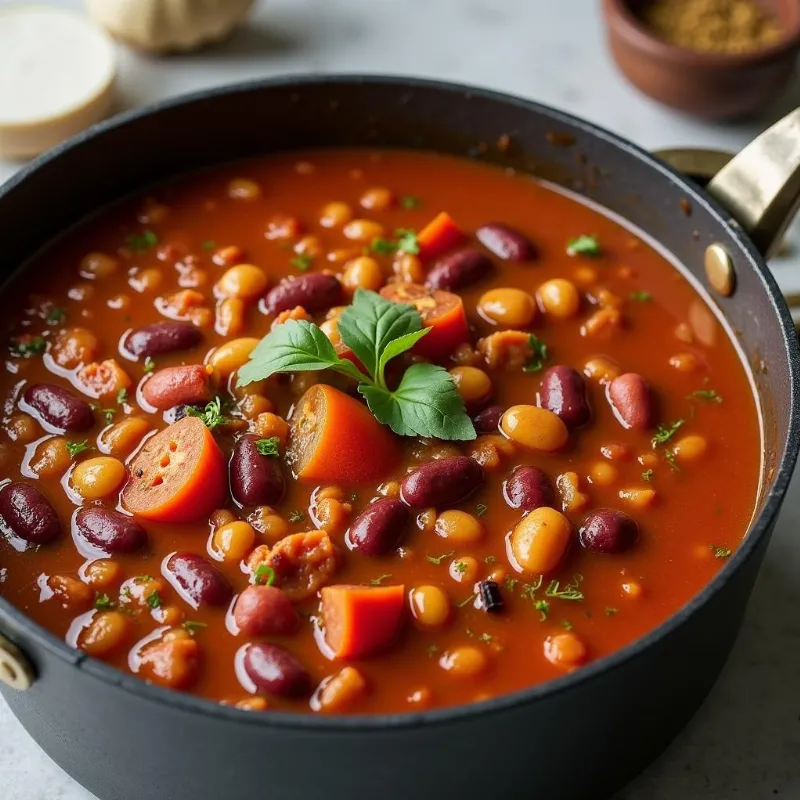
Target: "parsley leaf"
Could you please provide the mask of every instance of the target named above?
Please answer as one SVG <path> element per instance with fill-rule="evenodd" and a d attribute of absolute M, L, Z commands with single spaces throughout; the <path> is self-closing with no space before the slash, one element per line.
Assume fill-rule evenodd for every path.
<path fill-rule="evenodd" d="M 277 436 L 267 438 L 263 438 L 256 441 L 256 446 L 260 455 L 267 456 L 279 456 L 279 440 Z"/>
<path fill-rule="evenodd" d="M 288 521 L 294 523 L 299 522 L 305 519 L 305 513 L 298 509 L 293 509 L 288 514 Z"/>
<path fill-rule="evenodd" d="M 102 412 L 105 418 L 106 424 L 109 425 L 113 422 L 114 417 L 116 413 L 116 409 L 111 408 L 107 408 L 102 410 Z"/>
<path fill-rule="evenodd" d="M 572 631 L 574 627 L 571 622 L 565 619 L 566 620 L 562 620 L 561 625 L 565 630 Z"/>
<path fill-rule="evenodd" d="M 600 255 L 601 249 L 597 237 L 593 235 L 581 235 L 570 240 L 567 246 L 567 254 L 571 256 L 582 255 L 593 257 Z"/>
<path fill-rule="evenodd" d="M 550 610 L 550 603 L 545 600 L 539 599 L 534 602 L 534 606 L 536 610 L 540 612 L 540 620 L 544 622 L 547 618 Z"/>
<path fill-rule="evenodd" d="M 274 569 L 269 565 L 265 564 L 261 564 L 256 569 L 254 574 L 255 584 L 260 585 L 272 586 L 275 582 L 276 576 Z"/>
<path fill-rule="evenodd" d="M 92 448 L 90 446 L 87 439 L 81 442 L 67 442 L 66 446 L 71 459 L 74 458 L 79 454 Z"/>
<path fill-rule="evenodd" d="M 727 559 L 732 554 L 732 550 L 729 547 L 714 545 L 713 544 L 708 546 L 716 559 Z"/>
<path fill-rule="evenodd" d="M 147 596 L 146 601 L 147 605 L 152 609 L 159 609 L 162 605 L 162 600 L 160 595 L 157 589 L 154 590 Z"/>
<path fill-rule="evenodd" d="M 140 252 L 144 251 L 158 244 L 159 240 L 157 235 L 152 230 L 145 230 L 139 234 L 132 234 L 126 238 L 126 244 L 132 251 Z"/>
<path fill-rule="evenodd" d="M 484 559 L 484 561 L 487 565 L 491 565 L 496 563 L 497 562 L 497 558 L 495 556 L 491 555 L 487 555 Z"/>
<path fill-rule="evenodd" d="M 307 254 L 301 254 L 290 260 L 290 265 L 302 271 L 307 271 L 311 266 L 313 262 L 313 257 Z"/>
<path fill-rule="evenodd" d="M 693 399 L 720 404 L 723 402 L 723 398 L 713 389 L 702 389 L 692 392 L 689 399 Z"/>
<path fill-rule="evenodd" d="M 488 511 L 488 507 L 485 503 L 480 503 L 476 505 L 475 512 L 477 517 L 481 517 Z"/>
<path fill-rule="evenodd" d="M 654 449 L 670 440 L 684 423 L 684 419 L 679 419 L 667 426 L 660 424 L 657 427 L 655 435 L 651 438 L 651 444 Z"/>
<path fill-rule="evenodd" d="M 398 251 L 413 255 L 418 255 L 420 251 L 416 233 L 412 230 L 406 229 L 399 229 L 394 232 L 397 238 L 397 247 Z"/>
<path fill-rule="evenodd" d="M 456 573 L 462 574 L 466 571 L 467 567 L 466 563 L 460 561 L 454 563 L 453 567 Z"/>
<path fill-rule="evenodd" d="M 144 361 L 143 366 L 143 370 L 146 375 L 153 372 L 155 368 L 155 363 L 153 359 L 149 356 L 147 356 Z"/>
<path fill-rule="evenodd" d="M 680 468 L 677 463 L 675 451 L 669 449 L 665 449 L 664 456 L 668 463 L 671 469 L 676 472 L 681 472 Z"/>
<path fill-rule="evenodd" d="M 651 468 L 642 472 L 641 476 L 643 480 L 648 481 L 646 482 L 651 482 L 653 478 L 654 472 L 652 468 Z"/>
<path fill-rule="evenodd" d="M 108 594 L 97 594 L 95 598 L 95 608 L 99 610 L 109 610 L 115 608 L 116 604 L 112 601 Z"/>
<path fill-rule="evenodd" d="M 58 307 L 52 307 L 44 319 L 49 324 L 59 324 L 65 320 L 66 316 L 66 312 L 64 308 Z"/>
<path fill-rule="evenodd" d="M 508 576 L 505 579 L 505 585 L 508 590 L 512 592 L 515 590 L 519 580 Z"/>
<path fill-rule="evenodd" d="M 116 400 L 119 405 L 123 405 L 127 403 L 128 397 L 128 392 L 126 388 L 121 388 L 118 393 Z"/>
<path fill-rule="evenodd" d="M 425 557 L 429 562 L 438 566 L 446 559 L 451 557 L 455 554 L 455 550 L 453 550 L 440 556 L 436 556 L 426 555 Z"/>
<path fill-rule="evenodd" d="M 207 628 L 207 623 L 187 620 L 182 623 L 181 627 L 188 632 L 190 636 L 194 636 L 197 632 L 203 629 Z"/>
<path fill-rule="evenodd" d="M 629 296 L 632 301 L 641 302 L 647 302 L 651 300 L 652 296 L 649 292 L 643 291 L 632 291 Z"/>
<path fill-rule="evenodd" d="M 217 397 L 208 403 L 202 411 L 190 406 L 186 406 L 186 416 L 199 417 L 210 431 L 220 425 L 225 423 L 227 419 L 222 412 L 222 402 L 220 397 Z"/>
<path fill-rule="evenodd" d="M 579 587 L 583 579 L 581 575 L 576 574 L 571 582 L 565 585 L 562 590 L 559 580 L 552 580 L 545 591 L 545 596 L 571 601 L 584 601 L 584 596 Z"/>
<path fill-rule="evenodd" d="M 15 356 L 27 358 L 42 354 L 46 348 L 46 343 L 43 337 L 39 336 L 26 336 L 15 340 L 12 344 L 12 352 Z"/>
<path fill-rule="evenodd" d="M 532 349 L 533 354 L 528 362 L 523 368 L 524 371 L 530 373 L 539 371 L 543 368 L 544 364 L 548 357 L 548 347 L 546 343 L 533 334 L 529 335 L 529 343 Z"/>
<path fill-rule="evenodd" d="M 400 198 L 400 204 L 404 209 L 409 210 L 418 209 L 421 205 L 421 201 L 418 197 L 411 195 L 406 195 Z"/>
<path fill-rule="evenodd" d="M 370 243 L 370 248 L 375 254 L 388 255 L 395 253 L 397 248 L 395 243 L 389 240 L 382 238 L 376 238 Z"/>
<path fill-rule="evenodd" d="M 369 581 L 371 586 L 377 586 L 381 585 L 383 581 L 388 579 L 392 577 L 391 573 L 387 574 L 383 574 Z"/>

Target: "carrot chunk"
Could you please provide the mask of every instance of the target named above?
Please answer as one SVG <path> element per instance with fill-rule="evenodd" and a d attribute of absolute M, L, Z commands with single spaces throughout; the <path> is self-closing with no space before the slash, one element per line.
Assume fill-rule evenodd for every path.
<path fill-rule="evenodd" d="M 441 212 L 429 223 L 422 230 L 417 237 L 417 241 L 420 251 L 420 258 L 424 260 L 430 260 L 440 255 L 447 250 L 457 245 L 465 239 L 466 235 L 450 216 L 447 212 Z"/>
<path fill-rule="evenodd" d="M 405 591 L 403 585 L 369 587 L 352 585 L 336 585 L 322 588 L 322 612 L 325 625 L 326 640 L 336 658 L 357 658 L 369 656 L 385 648 L 395 639 L 401 624 L 405 600 Z"/>

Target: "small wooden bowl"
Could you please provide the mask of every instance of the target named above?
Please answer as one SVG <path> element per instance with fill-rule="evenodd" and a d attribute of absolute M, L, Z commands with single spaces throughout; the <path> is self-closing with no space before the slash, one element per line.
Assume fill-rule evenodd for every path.
<path fill-rule="evenodd" d="M 784 89 L 794 69 L 800 44 L 800 4 L 795 0 L 765 0 L 762 4 L 774 15 L 784 32 L 783 38 L 773 46 L 742 54 L 722 54 L 698 52 L 666 43 L 646 27 L 636 13 L 648 0 L 603 0 L 603 10 L 611 53 L 619 68 L 634 86 L 657 101 L 690 114 L 713 119 L 737 118 L 753 114 L 764 107 Z"/>

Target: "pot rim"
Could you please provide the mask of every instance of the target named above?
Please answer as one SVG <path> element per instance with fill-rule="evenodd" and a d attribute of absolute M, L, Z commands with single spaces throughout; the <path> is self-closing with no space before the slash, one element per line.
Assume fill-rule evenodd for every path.
<path fill-rule="evenodd" d="M 699 187 L 639 146 L 595 124 L 540 103 L 498 91 L 447 81 L 393 75 L 321 74 L 308 73 L 233 83 L 180 95 L 119 114 L 84 131 L 29 163 L 0 188 L 0 203 L 34 172 L 70 151 L 142 117 L 155 115 L 173 108 L 238 93 L 250 93 L 273 87 L 297 87 L 361 85 L 410 90 L 438 90 L 460 95 L 466 100 L 476 96 L 546 115 L 556 123 L 563 122 L 595 138 L 599 138 L 645 163 L 663 179 L 677 183 L 688 198 L 710 211 L 746 255 L 771 298 L 788 361 L 790 402 L 786 450 L 760 513 L 752 521 L 746 538 L 712 581 L 662 624 L 624 647 L 568 675 L 507 694 L 474 703 L 416 712 L 391 714 L 331 716 L 272 711 L 267 714 L 255 714 L 200 697 L 155 686 L 75 650 L 0 596 L 0 620 L 9 619 L 15 627 L 26 631 L 37 646 L 142 700 L 184 711 L 258 727 L 325 732 L 358 733 L 399 730 L 425 725 L 441 725 L 503 712 L 513 707 L 551 698 L 582 684 L 587 684 L 633 659 L 677 629 L 684 621 L 713 599 L 754 553 L 762 537 L 766 535 L 783 501 L 800 448 L 800 348 L 791 315 L 776 281 L 758 250 L 727 212 Z"/>

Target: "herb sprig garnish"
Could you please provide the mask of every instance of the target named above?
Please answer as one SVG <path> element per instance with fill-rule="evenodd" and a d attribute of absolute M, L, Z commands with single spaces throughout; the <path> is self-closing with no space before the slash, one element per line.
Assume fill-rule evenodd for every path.
<path fill-rule="evenodd" d="M 187 416 L 200 418 L 209 430 L 212 430 L 220 425 L 224 424 L 228 421 L 227 417 L 223 414 L 221 397 L 217 397 L 206 405 L 202 411 L 192 407 L 187 407 L 185 412 Z"/>
<path fill-rule="evenodd" d="M 533 334 L 529 334 L 529 343 L 532 350 L 532 355 L 528 362 L 523 368 L 524 372 L 532 373 L 541 371 L 548 356 L 548 347 L 546 343 Z"/>
<path fill-rule="evenodd" d="M 595 257 L 600 255 L 601 251 L 600 245 L 596 236 L 592 235 L 581 235 L 570 240 L 567 245 L 567 254 L 571 256 L 580 255 Z"/>
<path fill-rule="evenodd" d="M 358 389 L 375 418 L 401 436 L 420 436 L 451 440 L 473 440 L 477 435 L 452 378 L 443 367 L 424 362 L 413 363 L 405 372 L 396 389 L 389 389 L 385 378 L 386 367 L 391 360 L 411 349 L 430 329 L 424 328 L 419 312 L 410 305 L 388 301 L 374 292 L 358 289 L 352 303 L 341 315 L 338 327 L 343 343 L 350 348 L 366 371 L 362 371 L 350 361 L 339 357 L 329 339 L 319 327 L 305 320 L 289 320 L 278 326 L 259 343 L 250 356 L 250 361 L 239 370 L 239 385 L 243 386 L 279 373 L 330 369 L 358 381 Z"/>
<path fill-rule="evenodd" d="M 408 229 L 397 229 L 395 232 L 395 240 L 389 240 L 382 238 L 375 239 L 370 246 L 371 250 L 377 254 L 390 255 L 399 252 L 415 255 L 419 254 L 420 250 L 416 233 Z"/>

